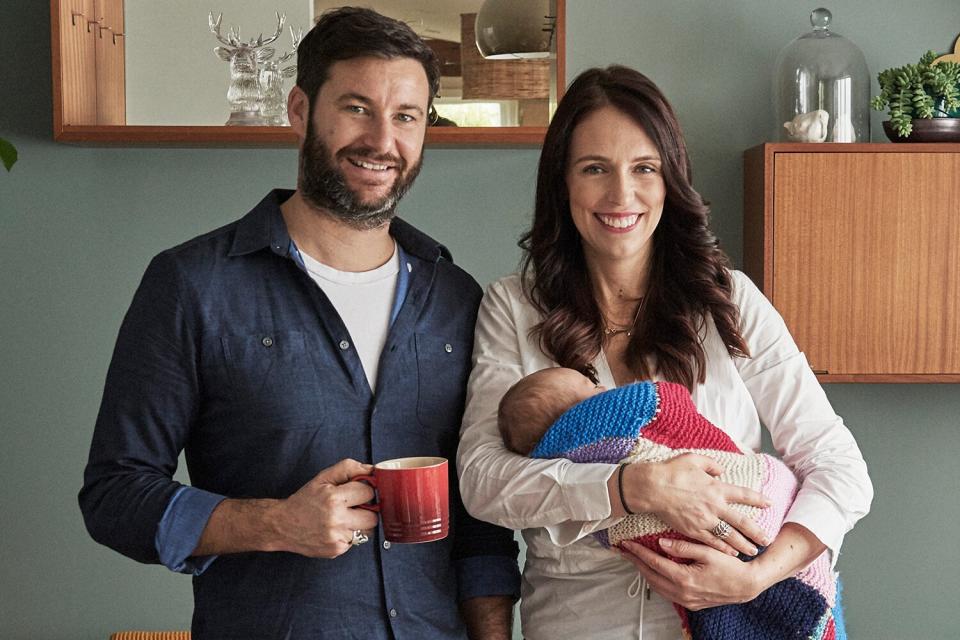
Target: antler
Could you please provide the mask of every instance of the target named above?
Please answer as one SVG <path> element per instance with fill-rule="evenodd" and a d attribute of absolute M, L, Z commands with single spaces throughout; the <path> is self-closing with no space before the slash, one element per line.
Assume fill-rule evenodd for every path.
<path fill-rule="evenodd" d="M 220 33 L 220 29 L 222 17 L 222 11 L 215 20 L 211 11 L 208 17 L 210 30 L 217 38 L 220 42 L 229 46 L 234 47 L 238 45 L 233 36 L 233 31 L 231 30 L 229 39 L 225 39 Z"/>
<path fill-rule="evenodd" d="M 262 40 L 262 33 L 258 38 L 255 46 L 258 48 L 276 41 L 282 33 L 282 27 L 285 21 L 285 14 L 276 13 L 278 22 L 276 30 L 274 35 L 266 40 Z M 251 46 L 253 46 L 253 42 L 251 40 Z"/>
<path fill-rule="evenodd" d="M 291 25 L 289 29 L 292 40 L 292 50 L 283 54 L 277 61 L 278 64 L 282 64 L 296 55 L 298 47 L 303 35 L 303 30 L 301 26 L 296 33 Z"/>

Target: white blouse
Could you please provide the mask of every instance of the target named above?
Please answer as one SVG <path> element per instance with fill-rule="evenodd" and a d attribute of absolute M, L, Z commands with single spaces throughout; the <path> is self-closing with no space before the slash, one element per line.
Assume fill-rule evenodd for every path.
<path fill-rule="evenodd" d="M 458 460 L 461 495 L 471 515 L 521 532 L 528 547 L 522 585 L 521 626 L 526 639 L 569 637 L 612 638 L 681 638 L 679 620 L 669 603 L 655 594 L 645 603 L 626 594 L 637 575 L 636 568 L 616 552 L 603 549 L 588 533 L 614 525 L 606 485 L 616 465 L 529 459 L 506 450 L 497 429 L 497 406 L 505 391 L 521 377 L 557 364 L 544 354 L 529 333 L 540 317 L 521 291 L 519 275 L 511 275 L 489 285 L 480 308 Z M 832 407 L 776 310 L 745 275 L 734 270 L 732 299 L 740 311 L 740 329 L 752 357 L 730 358 L 711 319 L 706 322 L 704 345 L 707 363 L 706 382 L 694 388 L 692 398 L 699 411 L 746 449 L 760 450 L 762 423 L 770 432 L 774 446 L 802 484 L 786 521 L 802 524 L 830 549 L 835 560 L 845 534 L 867 513 L 874 494 L 863 457 L 852 435 Z M 602 352 L 594 363 L 602 385 L 612 389 L 616 384 Z"/>

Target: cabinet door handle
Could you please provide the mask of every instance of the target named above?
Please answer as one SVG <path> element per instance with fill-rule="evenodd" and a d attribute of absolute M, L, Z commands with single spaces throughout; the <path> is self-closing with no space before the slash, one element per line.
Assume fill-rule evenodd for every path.
<path fill-rule="evenodd" d="M 812 367 L 811 368 L 814 374 L 819 375 L 823 375 L 830 374 L 828 370 L 821 369 L 817 369 Z"/>

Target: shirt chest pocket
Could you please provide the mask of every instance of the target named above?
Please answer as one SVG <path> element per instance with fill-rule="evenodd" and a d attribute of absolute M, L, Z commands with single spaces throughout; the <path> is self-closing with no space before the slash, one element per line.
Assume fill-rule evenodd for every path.
<path fill-rule="evenodd" d="M 470 368 L 471 346 L 469 342 L 423 334 L 416 334 L 415 338 L 418 376 L 418 396 L 417 411 L 419 421 L 426 426 L 437 428 L 454 427 L 458 433 L 465 401 L 465 390 L 467 378 Z"/>
<path fill-rule="evenodd" d="M 297 332 L 274 332 L 258 334 L 222 336 L 220 340 L 233 402 L 241 420 L 254 428 L 269 429 L 309 428 L 321 424 L 324 414 L 320 377 L 315 360 L 308 351 L 311 347 L 304 334 Z"/>

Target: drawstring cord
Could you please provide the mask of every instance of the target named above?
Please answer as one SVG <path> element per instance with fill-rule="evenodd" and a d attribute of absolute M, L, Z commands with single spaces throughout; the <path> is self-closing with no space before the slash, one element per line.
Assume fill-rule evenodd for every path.
<path fill-rule="evenodd" d="M 635 598 L 643 592 L 644 594 L 640 601 L 640 622 L 638 632 L 638 640 L 642 640 L 643 636 L 643 630 L 644 608 L 645 601 L 650 599 L 651 595 L 649 586 L 643 577 L 639 572 L 634 580 L 628 588 L 627 593 L 628 597 Z"/>

